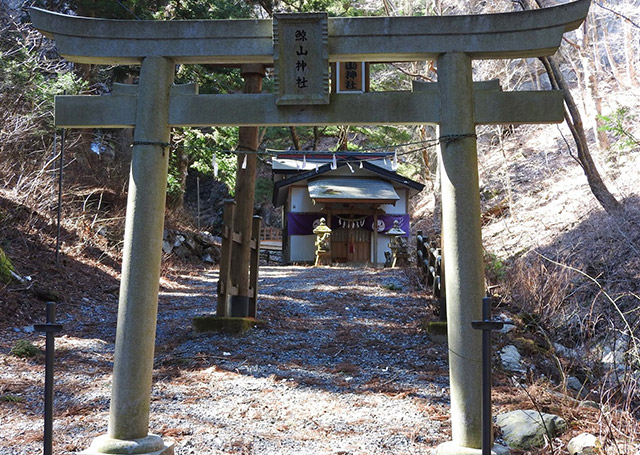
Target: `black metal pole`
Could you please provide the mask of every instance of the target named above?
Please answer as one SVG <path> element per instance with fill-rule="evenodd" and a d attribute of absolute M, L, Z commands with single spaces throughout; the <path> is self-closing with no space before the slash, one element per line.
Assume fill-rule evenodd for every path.
<path fill-rule="evenodd" d="M 57 150 L 57 130 L 54 129 L 54 133 L 52 151 L 52 160 L 51 160 L 53 167 L 52 178 L 52 182 L 54 186 L 52 186 L 53 191 L 52 192 L 52 196 L 55 195 L 55 185 L 56 180 L 55 169 L 55 165 Z"/>
<path fill-rule="evenodd" d="M 46 324 L 37 324 L 33 326 L 35 330 L 46 332 L 45 372 L 44 423 L 44 455 L 52 455 L 53 423 L 53 397 L 54 375 L 55 333 L 62 330 L 62 324 L 56 324 L 56 302 L 47 302 L 46 307 Z"/>
<path fill-rule="evenodd" d="M 495 321 L 491 320 L 491 297 L 484 297 L 482 304 L 482 321 L 472 321 L 472 327 L 478 330 L 482 330 L 482 455 L 491 455 L 491 451 L 493 443 L 492 424 L 491 393 L 491 330 L 500 330 L 504 324 L 502 321 Z"/>
<path fill-rule="evenodd" d="M 53 391 L 55 352 L 55 333 L 48 331 L 46 334 L 46 356 L 45 379 L 45 397 L 44 420 L 44 439 L 45 443 L 44 450 L 44 455 L 52 455 L 53 411 Z M 56 317 L 56 310 L 55 303 L 49 302 L 47 305 L 47 313 L 46 320 L 47 324 L 55 323 Z"/>
<path fill-rule="evenodd" d="M 491 330 L 482 330 L 482 399 L 482 451 L 483 455 L 491 455 L 492 439 L 492 420 L 491 397 Z M 483 297 L 482 317 L 484 321 L 489 321 L 491 317 L 491 299 L 488 297 Z"/>

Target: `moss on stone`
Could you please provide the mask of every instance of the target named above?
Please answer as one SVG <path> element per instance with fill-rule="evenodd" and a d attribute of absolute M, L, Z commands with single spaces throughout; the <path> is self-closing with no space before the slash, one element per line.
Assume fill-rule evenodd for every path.
<path fill-rule="evenodd" d="M 447 321 L 426 321 L 421 324 L 423 329 L 435 342 L 447 342 Z"/>
<path fill-rule="evenodd" d="M 196 332 L 212 332 L 231 333 L 236 334 L 243 333 L 254 327 L 261 327 L 265 326 L 265 322 L 254 318 L 228 317 L 219 317 L 211 315 L 204 315 L 193 318 L 194 328 Z"/>
<path fill-rule="evenodd" d="M 513 339 L 512 343 L 522 352 L 528 355 L 534 355 L 544 353 L 545 349 L 541 346 L 536 343 L 536 341 L 527 338 L 521 337 Z"/>
<path fill-rule="evenodd" d="M 424 323 L 423 327 L 427 333 L 435 335 L 447 336 L 447 321 L 429 321 Z"/>
<path fill-rule="evenodd" d="M 4 251 L 0 247 L 0 282 L 7 284 L 12 281 L 12 276 L 13 266 L 10 260 Z"/>

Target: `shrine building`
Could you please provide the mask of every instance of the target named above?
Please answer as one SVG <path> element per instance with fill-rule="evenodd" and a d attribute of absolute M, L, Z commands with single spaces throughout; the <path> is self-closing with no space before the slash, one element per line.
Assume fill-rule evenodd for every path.
<path fill-rule="evenodd" d="M 315 259 L 315 239 L 313 231 L 323 217 L 331 230 L 331 263 L 356 263 L 382 265 L 385 261 L 385 251 L 390 251 L 388 246 L 390 237 L 386 234 L 398 220 L 401 230 L 410 235 L 409 199 L 423 189 L 424 185 L 398 174 L 393 152 L 372 153 L 352 152 L 306 152 L 293 151 L 277 154 L 272 161 L 272 167 L 274 183 L 273 202 L 275 207 L 282 207 L 283 241 L 283 260 L 287 263 L 313 263 Z"/>

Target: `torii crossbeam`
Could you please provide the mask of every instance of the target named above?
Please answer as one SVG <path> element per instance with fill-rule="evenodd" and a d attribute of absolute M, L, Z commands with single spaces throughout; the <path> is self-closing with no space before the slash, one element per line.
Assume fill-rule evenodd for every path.
<path fill-rule="evenodd" d="M 562 92 L 502 92 L 495 82 L 472 82 L 472 60 L 551 56 L 558 48 L 564 33 L 576 29 L 586 17 L 591 0 L 581 0 L 535 11 L 465 16 L 327 18 L 315 13 L 299 19 L 318 31 L 316 58 L 325 74 L 328 62 L 349 61 L 389 62 L 437 59 L 438 83 L 414 85 L 413 92 L 305 95 L 306 79 L 289 79 L 287 68 L 281 66 L 293 44 L 300 55 L 306 52 L 286 31 L 293 25 L 296 32 L 296 16 L 278 15 L 272 20 L 176 21 L 119 21 L 66 16 L 31 8 L 33 26 L 55 41 L 60 55 L 77 63 L 141 65 L 139 85 L 116 88 L 111 96 L 62 96 L 56 98 L 56 125 L 63 127 L 135 127 L 128 204 L 108 434 L 98 437 L 86 454 L 172 454 L 174 446 L 148 433 L 150 396 L 157 306 L 170 127 L 225 125 L 245 126 L 422 124 L 433 123 L 440 125 L 443 223 L 451 396 L 452 441 L 439 446 L 437 454 L 481 454 L 481 333 L 471 329 L 471 321 L 480 320 L 484 283 L 475 127 L 479 124 L 547 123 L 563 121 Z M 249 64 L 275 65 L 281 74 L 280 93 L 249 95 L 198 95 L 195 86 L 172 86 L 176 63 Z M 287 92 L 293 81 L 294 93 Z"/>

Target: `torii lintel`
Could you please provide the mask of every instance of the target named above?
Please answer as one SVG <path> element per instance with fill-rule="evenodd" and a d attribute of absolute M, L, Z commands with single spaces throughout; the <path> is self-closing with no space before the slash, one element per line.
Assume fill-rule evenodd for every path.
<path fill-rule="evenodd" d="M 493 14 L 446 16 L 329 18 L 329 61 L 352 61 L 389 62 L 429 60 L 449 52 L 463 52 L 476 59 L 539 57 L 553 54 L 559 47 L 563 33 L 576 29 L 583 21 L 588 11 L 590 0 L 579 0 L 561 5 L 537 10 Z M 106 20 L 63 15 L 32 7 L 30 13 L 34 27 L 47 36 L 55 39 L 59 53 L 69 61 L 81 63 L 137 65 L 147 56 L 169 57 L 178 63 L 202 63 L 233 64 L 248 63 L 273 64 L 273 43 L 272 20 L 195 20 L 173 21 Z"/>
<path fill-rule="evenodd" d="M 357 94 L 331 94 L 329 104 L 308 106 L 277 106 L 273 94 L 198 95 L 194 84 L 176 85 L 172 87 L 169 104 L 169 127 L 200 126 L 284 126 L 438 124 L 440 120 L 441 97 L 436 83 L 414 83 L 413 92 L 376 92 Z M 563 91 L 528 91 L 502 92 L 497 81 L 474 82 L 474 116 L 476 124 L 556 123 L 563 120 Z M 111 96 L 56 96 L 55 124 L 60 127 L 77 128 L 108 127 L 113 128 L 134 128 L 136 123 L 137 85 L 116 85 Z"/>

